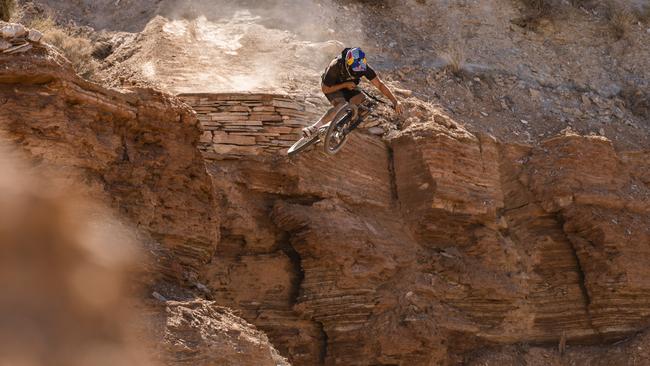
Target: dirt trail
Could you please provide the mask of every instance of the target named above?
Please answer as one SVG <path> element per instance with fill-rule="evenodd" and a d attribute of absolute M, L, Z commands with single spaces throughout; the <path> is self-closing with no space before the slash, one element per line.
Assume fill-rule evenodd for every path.
<path fill-rule="evenodd" d="M 175 94 L 194 92 L 252 91 L 281 92 L 301 89 L 303 93 L 312 93 L 318 85 L 317 80 L 320 70 L 342 47 L 341 43 L 334 41 L 317 42 L 300 40 L 296 34 L 267 27 L 261 23 L 262 18 L 244 10 L 234 14 L 232 18 L 212 22 L 203 17 L 192 20 L 170 20 L 160 17 L 153 19 L 138 38 L 119 47 L 107 61 L 116 62 L 132 55 L 117 68 L 108 70 L 105 77 L 121 84 L 137 80 L 156 85 Z"/>
<path fill-rule="evenodd" d="M 390 83 L 412 91 L 418 98 L 447 108 L 456 120 L 476 131 L 487 133 L 503 140 L 534 144 L 568 129 L 581 133 L 607 136 L 620 148 L 638 148 L 650 145 L 649 105 L 650 35 L 647 17 L 635 22 L 626 19 L 626 37 L 617 37 L 605 3 L 577 6 L 557 1 L 552 15 L 527 24 L 528 9 L 520 1 L 494 0 L 478 2 L 436 2 L 415 0 L 374 2 L 343 0 L 196 1 L 96 0 L 73 6 L 50 0 L 40 0 L 58 11 L 62 19 L 70 19 L 106 32 L 97 37 L 113 45 L 113 54 L 106 59 L 99 77 L 110 86 L 153 85 L 173 93 L 239 91 L 287 92 L 321 98 L 318 78 L 330 59 L 336 55 L 342 46 L 360 45 L 366 50 L 370 61 Z M 116 34 L 111 31 L 142 32 Z"/>
<path fill-rule="evenodd" d="M 124 15 L 137 23 L 143 23 L 141 33 L 104 33 L 103 40 L 113 45 L 112 54 L 105 60 L 104 71 L 98 76 L 112 86 L 127 86 L 135 84 L 154 85 L 172 93 L 243 91 L 286 92 L 307 95 L 319 93 L 319 76 L 331 59 L 336 56 L 346 44 L 360 45 L 365 38 L 363 27 L 349 30 L 339 24 L 348 22 L 358 13 L 355 9 L 337 6 L 330 1 L 313 1 L 277 0 L 262 2 L 249 1 L 237 2 L 222 0 L 215 2 L 161 2 L 157 7 L 145 6 L 143 1 L 128 1 L 112 7 L 106 5 L 100 9 L 105 18 L 115 19 L 115 24 L 123 24 L 121 16 L 124 7 L 133 6 L 143 8 L 143 16 Z M 103 23 L 90 17 L 90 24 L 96 26 Z M 76 12 L 63 8 L 62 13 Z M 123 25 L 126 30 L 132 29 Z"/>

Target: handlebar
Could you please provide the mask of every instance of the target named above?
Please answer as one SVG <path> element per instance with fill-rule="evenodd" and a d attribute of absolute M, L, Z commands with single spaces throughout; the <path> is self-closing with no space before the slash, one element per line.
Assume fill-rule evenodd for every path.
<path fill-rule="evenodd" d="M 363 94 L 377 102 L 386 105 L 390 105 L 389 103 L 383 100 L 372 95 L 364 90 L 361 90 Z"/>

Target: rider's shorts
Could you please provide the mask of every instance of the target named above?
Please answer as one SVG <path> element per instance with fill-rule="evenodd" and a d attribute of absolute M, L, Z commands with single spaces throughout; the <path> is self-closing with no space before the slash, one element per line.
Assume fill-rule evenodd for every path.
<path fill-rule="evenodd" d="M 333 104 L 336 104 L 334 100 L 340 99 L 338 100 L 343 99 L 347 102 L 348 102 L 354 97 L 360 94 L 362 94 L 361 89 L 357 88 L 353 89 L 354 90 L 345 89 L 337 91 L 333 93 L 327 94 L 325 95 L 328 100 Z"/>

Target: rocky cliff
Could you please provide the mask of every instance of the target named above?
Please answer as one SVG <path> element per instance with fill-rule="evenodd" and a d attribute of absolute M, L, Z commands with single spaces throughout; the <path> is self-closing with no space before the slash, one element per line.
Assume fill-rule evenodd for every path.
<path fill-rule="evenodd" d="M 176 99 L 153 90 L 110 91 L 78 78 L 67 61 L 48 45 L 35 44 L 33 49 L 17 55 L 0 55 L 0 143 L 18 151 L 3 149 L 0 164 L 1 209 L 0 214 L 0 246 L 3 268 L 3 293 L 0 300 L 4 320 L 0 326 L 2 359 L 19 364 L 116 364 L 231 365 L 286 365 L 285 361 L 269 343 L 265 335 L 227 309 L 220 308 L 209 301 L 193 299 L 202 287 L 197 281 L 199 271 L 212 256 L 218 242 L 219 215 L 203 160 L 196 147 L 201 133 L 193 110 Z M 136 243 L 143 255 L 122 250 L 128 241 Z"/>
<path fill-rule="evenodd" d="M 205 146 L 208 168 L 222 208 L 221 240 L 203 275 L 218 302 L 242 310 L 245 318 L 266 330 L 275 344 L 297 364 L 425 364 L 463 361 L 463 355 L 481 345 L 511 344 L 520 342 L 555 343 L 563 339 L 572 344 L 607 342 L 644 330 L 648 315 L 643 276 L 644 249 L 650 241 L 647 152 L 619 152 L 606 138 L 562 135 L 533 146 L 502 143 L 488 136 L 469 133 L 440 112 L 431 111 L 418 122 L 385 140 L 362 134 L 354 135 L 344 150 L 333 158 L 314 150 L 294 160 L 252 151 L 237 156 L 208 154 L 237 140 L 213 140 L 212 146 Z M 224 119 L 219 123 L 236 126 L 239 121 Z M 205 109 L 211 96 L 204 96 L 201 106 Z"/>
<path fill-rule="evenodd" d="M 107 90 L 82 80 L 75 74 L 64 59 L 46 46 L 38 46 L 32 52 L 13 56 L 0 56 L 0 84 L 0 119 L 5 138 L 23 148 L 34 162 L 48 169 L 57 170 L 61 175 L 87 184 L 95 195 L 101 196 L 126 218 L 142 229 L 146 241 L 161 250 L 159 259 L 166 275 L 179 277 L 184 280 L 210 258 L 218 241 L 218 217 L 212 201 L 210 180 L 205 171 L 202 158 L 196 148 L 200 133 L 192 110 L 177 100 L 153 90 L 138 89 L 123 93 Z"/>
<path fill-rule="evenodd" d="M 650 239 L 650 151 L 617 151 L 607 138 L 572 135 L 557 136 L 532 146 L 503 143 L 487 135 L 470 133 L 439 110 L 420 108 L 421 103 L 411 98 L 406 104 L 411 114 L 408 126 L 383 138 L 355 132 L 339 155 L 330 158 L 316 149 L 291 160 L 270 151 L 297 136 L 297 128 L 282 116 L 307 107 L 300 101 L 282 101 L 299 107 L 273 105 L 274 95 L 253 100 L 211 96 L 185 98 L 200 115 L 179 100 L 150 90 L 108 91 L 74 77 L 66 63 L 43 46 L 20 55 L 0 56 L 0 126 L 3 135 L 43 169 L 54 170 L 68 179 L 84 182 L 89 192 L 112 206 L 122 218 L 134 224 L 159 263 L 148 270 L 157 280 L 183 287 L 181 293 L 166 291 L 163 296 L 178 298 L 204 296 L 240 312 L 242 317 L 265 331 L 276 348 L 295 365 L 412 365 L 453 364 L 482 359 L 473 352 L 488 346 L 499 356 L 511 344 L 596 344 L 601 348 L 645 329 L 649 318 L 650 284 L 646 279 Z M 210 338 L 223 311 L 195 302 L 179 305 L 169 302 L 167 329 L 181 329 L 172 343 L 198 347 L 186 359 L 182 351 L 164 362 L 209 362 L 202 345 L 222 340 Z M 266 116 L 258 120 L 250 117 L 257 112 Z M 243 358 L 238 364 L 256 364 Z"/>

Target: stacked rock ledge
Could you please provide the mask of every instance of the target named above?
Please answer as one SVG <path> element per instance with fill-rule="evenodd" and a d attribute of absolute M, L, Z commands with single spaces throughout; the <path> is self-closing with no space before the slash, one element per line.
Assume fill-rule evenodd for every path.
<path fill-rule="evenodd" d="M 317 109 L 303 100 L 286 95 L 275 94 L 227 93 L 225 94 L 182 94 L 178 96 L 195 110 L 203 130 L 201 142 L 199 147 L 206 159 L 213 160 L 259 155 L 273 155 L 288 148 L 299 138 L 302 128 L 318 117 Z"/>

